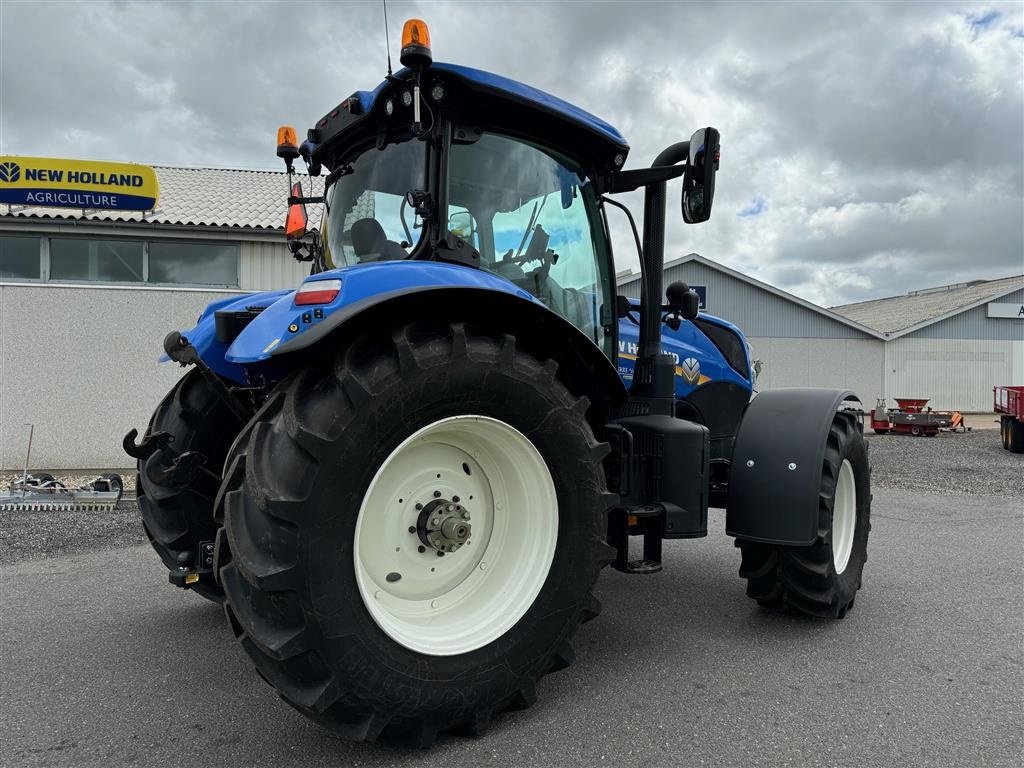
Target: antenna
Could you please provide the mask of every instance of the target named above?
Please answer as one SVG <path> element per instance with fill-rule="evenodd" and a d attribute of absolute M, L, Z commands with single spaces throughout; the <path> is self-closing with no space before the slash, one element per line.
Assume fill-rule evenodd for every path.
<path fill-rule="evenodd" d="M 387 11 L 387 7 L 386 0 L 383 0 L 384 23 L 385 27 L 386 50 L 387 56 L 387 74 L 390 78 L 392 74 L 392 66 L 390 56 L 390 48 L 388 32 Z"/>

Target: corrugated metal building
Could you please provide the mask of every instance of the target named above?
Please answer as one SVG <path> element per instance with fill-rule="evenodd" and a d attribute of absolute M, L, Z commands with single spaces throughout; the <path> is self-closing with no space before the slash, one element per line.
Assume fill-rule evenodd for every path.
<path fill-rule="evenodd" d="M 154 407 L 182 373 L 176 366 L 156 363 L 164 335 L 170 330 L 190 327 L 209 301 L 240 292 L 296 286 L 310 269 L 291 258 L 282 235 L 287 193 L 286 174 L 276 172 L 156 167 L 161 190 L 157 210 L 145 213 L 0 206 L 0 468 L 18 468 L 23 461 L 29 422 L 36 425 L 32 464 L 41 468 L 93 468 L 126 466 L 130 460 L 120 452 L 121 437 L 132 427 L 144 429 Z"/>
<path fill-rule="evenodd" d="M 997 280 L 977 281 L 914 291 L 905 295 L 834 307 L 835 312 L 873 328 L 885 336 L 884 390 L 891 396 L 928 397 L 933 408 L 972 411 L 991 411 L 993 385 L 1024 385 L 1024 275 Z"/>
<path fill-rule="evenodd" d="M 703 297 L 703 308 L 738 325 L 743 330 L 763 368 L 757 384 L 760 389 L 789 386 L 843 386 L 857 391 L 868 409 L 880 398 L 909 397 L 929 397 L 933 408 L 969 411 L 990 411 L 993 385 L 1024 383 L 1024 276 L 915 291 L 906 295 L 825 309 L 693 253 L 665 264 L 664 283 L 683 279 Z M 620 295 L 640 296 L 640 275 L 631 274 L 618 277 Z"/>

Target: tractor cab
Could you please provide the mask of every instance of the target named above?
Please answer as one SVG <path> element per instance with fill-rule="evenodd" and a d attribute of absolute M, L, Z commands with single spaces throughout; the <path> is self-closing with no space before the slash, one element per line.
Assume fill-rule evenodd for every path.
<path fill-rule="evenodd" d="M 472 68 L 432 62 L 429 46 L 412 44 L 413 34 L 430 42 L 425 23 L 414 20 L 405 26 L 402 62 L 407 68 L 387 77 L 374 91 L 357 91 L 320 119 L 300 147 L 278 145 L 290 171 L 293 159 L 302 156 L 313 176 L 325 173 L 321 232 L 313 234 L 307 257 L 327 270 L 383 261 L 421 260 L 446 262 L 474 268 L 505 279 L 571 323 L 611 359 L 615 351 L 617 320 L 613 262 L 602 207 L 603 194 L 637 188 L 652 179 L 631 179 L 621 172 L 630 148 L 615 127 L 577 107 L 522 83 Z M 312 199 L 292 194 L 293 209 Z M 682 175 L 684 168 L 675 166 L 666 177 Z M 710 211 L 712 185 L 703 204 Z M 303 252 L 297 241 L 292 250 Z"/>

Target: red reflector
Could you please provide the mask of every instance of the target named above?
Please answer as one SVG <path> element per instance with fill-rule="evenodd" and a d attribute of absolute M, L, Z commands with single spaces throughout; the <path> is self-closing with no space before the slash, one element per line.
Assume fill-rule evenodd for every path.
<path fill-rule="evenodd" d="M 294 203 L 288 207 L 285 225 L 286 239 L 300 239 L 306 234 L 308 221 L 306 210 L 304 205 L 300 203 Z M 291 192 L 291 196 L 296 197 L 302 197 L 302 192 L 301 183 L 297 182 L 292 187 Z"/>
<path fill-rule="evenodd" d="M 331 302 L 339 295 L 341 288 L 341 279 L 330 279 L 328 280 L 318 280 L 307 282 L 300 287 L 295 296 L 295 304 L 301 306 L 317 304 L 326 304 Z"/>

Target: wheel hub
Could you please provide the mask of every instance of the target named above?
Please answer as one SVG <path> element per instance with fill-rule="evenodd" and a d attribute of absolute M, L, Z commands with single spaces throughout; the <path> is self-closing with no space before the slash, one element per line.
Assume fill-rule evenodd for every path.
<path fill-rule="evenodd" d="M 453 553 L 469 541 L 471 532 L 470 515 L 469 511 L 459 503 L 459 496 L 451 499 L 436 498 L 424 506 L 419 515 L 416 526 L 417 534 L 424 545 L 432 548 L 439 553 Z"/>

